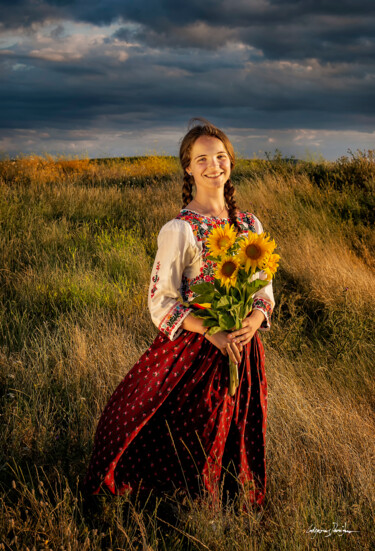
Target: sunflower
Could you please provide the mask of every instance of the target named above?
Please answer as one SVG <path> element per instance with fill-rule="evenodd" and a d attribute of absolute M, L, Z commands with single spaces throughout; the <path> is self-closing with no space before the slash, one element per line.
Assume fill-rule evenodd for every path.
<path fill-rule="evenodd" d="M 239 256 L 241 261 L 247 273 L 251 267 L 251 273 L 253 274 L 257 268 L 261 269 L 265 258 L 267 254 L 271 255 L 276 246 L 274 240 L 270 241 L 270 236 L 268 236 L 264 233 L 258 234 L 251 232 L 249 232 L 248 236 L 241 242 Z"/>
<path fill-rule="evenodd" d="M 236 240 L 237 233 L 233 225 L 229 225 L 229 222 L 223 227 L 217 226 L 219 227 L 214 228 L 210 236 L 207 240 L 207 246 L 214 257 L 215 256 L 220 256 L 223 254 L 227 253 L 228 249 L 233 245 Z"/>
<path fill-rule="evenodd" d="M 228 291 L 230 286 L 235 286 L 236 284 L 238 271 L 241 265 L 238 256 L 225 256 L 217 266 L 215 273 L 215 278 L 220 280 L 221 284 L 225 285 Z"/>
<path fill-rule="evenodd" d="M 281 257 L 277 254 L 267 254 L 263 262 L 262 269 L 267 275 L 267 279 L 270 281 L 275 274 L 278 268 L 278 264 Z"/>

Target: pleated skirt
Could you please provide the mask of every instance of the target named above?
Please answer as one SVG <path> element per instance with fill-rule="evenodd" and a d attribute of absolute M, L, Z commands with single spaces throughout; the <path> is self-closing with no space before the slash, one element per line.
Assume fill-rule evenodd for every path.
<path fill-rule="evenodd" d="M 232 398 L 228 393 L 229 373 L 228 358 L 199 333 L 184 331 L 172 342 L 161 332 L 117 387 L 108 402 L 98 423 L 91 460 L 84 484 L 86 493 L 97 494 L 104 488 L 114 494 L 152 492 L 159 496 L 179 489 L 192 497 L 201 496 L 208 492 L 216 500 L 223 488 L 231 494 L 243 490 L 251 503 L 263 504 L 266 486 L 266 456 L 267 384 L 264 363 L 264 350 L 258 332 L 244 348 L 239 369 L 239 386 Z"/>

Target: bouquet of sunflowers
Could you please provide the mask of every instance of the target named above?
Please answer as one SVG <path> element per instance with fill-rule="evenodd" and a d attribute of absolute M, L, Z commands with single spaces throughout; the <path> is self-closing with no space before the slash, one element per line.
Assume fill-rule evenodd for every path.
<path fill-rule="evenodd" d="M 192 285 L 191 290 L 195 295 L 194 302 L 187 304 L 196 308 L 192 315 L 203 319 L 203 325 L 209 328 L 207 334 L 212 335 L 220 331 L 227 331 L 242 328 L 242 322 L 252 310 L 253 296 L 258 290 L 267 285 L 277 271 L 280 256 L 272 251 L 276 248 L 275 242 L 266 233 L 258 234 L 249 231 L 248 236 L 238 235 L 234 227 L 228 223 L 223 227 L 215 227 L 206 243 L 210 253 L 208 258 L 216 263 L 216 267 L 214 275 L 214 284 L 206 282 Z M 239 383 L 237 365 L 229 361 L 229 395 L 233 396 Z M 254 279 L 253 277 L 257 271 L 263 271 L 268 279 Z"/>

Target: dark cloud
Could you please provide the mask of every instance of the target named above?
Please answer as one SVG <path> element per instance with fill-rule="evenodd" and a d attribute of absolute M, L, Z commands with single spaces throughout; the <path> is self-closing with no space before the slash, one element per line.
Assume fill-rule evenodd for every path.
<path fill-rule="evenodd" d="M 58 19 L 63 17 L 63 13 L 59 7 L 50 2 L 42 2 L 44 1 L 35 2 L 32 0 L 16 0 L 12 1 L 0 0 L 0 28 L 8 29 L 13 28 L 27 28 L 36 23 L 43 23 L 46 19 L 53 18 Z"/>
<path fill-rule="evenodd" d="M 0 0 L 0 71 L 5 84 L 0 89 L 2 134 L 13 134 L 20 129 L 46 137 L 60 134 L 68 140 L 70 131 L 76 131 L 75 140 L 86 140 L 89 132 L 99 129 L 134 132 L 143 127 L 158 129 L 162 125 L 172 128 L 182 124 L 193 115 L 204 115 L 223 125 L 245 130 L 249 128 L 279 132 L 302 128 L 312 129 L 372 132 L 375 124 L 375 105 L 373 101 L 375 84 L 375 2 L 367 0 L 344 0 L 340 2 L 327 0 L 232 0 L 194 0 L 183 3 L 167 0 L 51 1 L 16 0 L 10 3 Z"/>
<path fill-rule="evenodd" d="M 357 115 L 364 117 L 361 123 L 367 129 L 374 124 L 373 79 L 362 79 L 365 66 L 352 71 L 349 65 L 322 68 L 317 62 L 307 66 L 284 62 L 246 62 L 246 55 L 241 61 L 241 52 L 233 50 L 214 57 L 209 53 L 181 57 L 174 52 L 163 51 L 155 57 L 152 51 L 147 54 L 143 51 L 132 55 L 123 65 L 112 59 L 99 59 L 95 51 L 85 59 L 85 67 L 79 61 L 56 63 L 39 59 L 33 60 L 34 68 L 29 71 L 13 71 L 7 85 L 0 90 L 0 103 L 6 107 L 3 117 L 3 127 L 18 127 L 21 119 L 27 127 L 40 127 L 51 119 L 57 125 L 79 127 L 94 121 L 100 116 L 120 117 L 125 113 L 143 113 L 144 117 L 152 119 L 152 114 L 163 112 L 163 119 L 172 122 L 177 115 L 188 112 L 209 111 L 230 120 L 239 127 L 256 124 L 260 128 L 298 127 L 302 121 L 305 126 L 317 128 L 329 128 L 333 122 L 336 127 L 341 114 L 341 127 L 358 128 Z M 17 62 L 27 62 L 25 56 Z M 226 112 L 229 116 L 219 115 Z"/>
<path fill-rule="evenodd" d="M 32 0 L 16 0 L 12 3 L 0 0 L 0 20 L 4 28 L 27 26 L 49 20 L 68 20 L 86 22 L 98 25 L 110 24 L 116 21 L 131 22 L 138 25 L 131 31 L 127 27 L 116 31 L 116 37 L 137 40 L 152 47 L 193 48 L 215 50 L 230 42 L 239 42 L 247 44 L 263 52 L 265 57 L 273 59 L 294 59 L 317 58 L 324 62 L 350 59 L 354 61 L 373 57 L 375 53 L 375 2 L 371 0 L 290 0 L 233 0 L 229 2 L 225 0 L 193 0 L 181 3 L 174 0 L 143 0 L 139 2 L 132 0 L 108 0 L 96 2 L 65 0 L 40 1 L 36 3 Z"/>

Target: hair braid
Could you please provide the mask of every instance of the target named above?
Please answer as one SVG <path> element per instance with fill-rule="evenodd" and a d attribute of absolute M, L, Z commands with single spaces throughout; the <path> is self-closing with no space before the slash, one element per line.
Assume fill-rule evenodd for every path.
<path fill-rule="evenodd" d="M 193 178 L 186 173 L 185 172 L 183 179 L 182 194 L 183 208 L 185 208 L 187 204 L 191 202 L 193 198 L 193 193 L 192 195 L 193 188 L 193 184 L 192 182 Z"/>
<path fill-rule="evenodd" d="M 235 227 L 239 232 L 241 229 L 237 217 L 237 207 L 235 197 L 234 199 L 235 193 L 235 189 L 230 179 L 229 178 L 224 187 L 224 196 L 227 206 L 230 221 Z"/>

